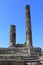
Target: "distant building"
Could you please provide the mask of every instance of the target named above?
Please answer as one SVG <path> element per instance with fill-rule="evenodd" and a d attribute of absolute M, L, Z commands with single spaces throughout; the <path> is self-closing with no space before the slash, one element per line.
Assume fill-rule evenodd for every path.
<path fill-rule="evenodd" d="M 43 50 L 42 52 L 41 48 L 37 47 L 33 47 L 32 42 L 32 36 L 31 25 L 31 21 L 30 10 L 30 6 L 28 5 L 27 4 L 25 8 L 26 10 L 26 42 L 23 44 L 16 44 L 16 26 L 15 25 L 11 25 L 10 32 L 10 46 L 7 48 L 0 48 L 0 65 L 43 65 Z"/>

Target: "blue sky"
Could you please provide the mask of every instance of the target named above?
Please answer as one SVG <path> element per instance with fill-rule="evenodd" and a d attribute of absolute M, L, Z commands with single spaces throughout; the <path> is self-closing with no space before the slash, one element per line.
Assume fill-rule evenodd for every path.
<path fill-rule="evenodd" d="M 25 7 L 28 3 L 30 5 L 31 17 L 31 23 L 32 27 L 31 25 L 32 29 L 32 34 L 33 46 L 37 47 L 41 47 L 43 50 L 43 0 L 0 0 L 0 47 L 8 47 L 10 42 L 10 25 L 12 24 L 16 25 L 16 42 L 19 43 L 24 43 L 26 40 L 26 27 L 25 29 L 26 25 L 25 12 Z"/>

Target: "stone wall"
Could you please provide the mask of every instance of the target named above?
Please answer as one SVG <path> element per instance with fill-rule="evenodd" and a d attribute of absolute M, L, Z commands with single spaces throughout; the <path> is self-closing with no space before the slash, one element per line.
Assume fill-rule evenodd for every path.
<path fill-rule="evenodd" d="M 1 60 L 0 65 L 25 65 L 25 62 L 21 61 L 2 61 Z"/>

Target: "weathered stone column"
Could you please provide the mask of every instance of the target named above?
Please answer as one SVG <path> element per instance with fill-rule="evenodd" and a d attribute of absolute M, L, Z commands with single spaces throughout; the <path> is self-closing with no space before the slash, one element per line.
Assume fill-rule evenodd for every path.
<path fill-rule="evenodd" d="M 10 45 L 11 47 L 15 45 L 16 43 L 16 26 L 15 25 L 11 25 L 10 32 Z"/>
<path fill-rule="evenodd" d="M 26 5 L 26 46 L 32 46 L 32 38 L 31 27 L 31 23 L 30 12 L 30 6 L 28 5 Z"/>

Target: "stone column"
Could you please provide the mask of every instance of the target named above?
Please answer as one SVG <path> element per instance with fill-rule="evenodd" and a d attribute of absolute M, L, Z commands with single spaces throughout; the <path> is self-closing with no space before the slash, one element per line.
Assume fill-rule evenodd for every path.
<path fill-rule="evenodd" d="M 31 27 L 31 23 L 30 12 L 30 6 L 28 5 L 26 5 L 26 46 L 32 46 L 32 38 Z"/>
<path fill-rule="evenodd" d="M 15 46 L 16 42 L 16 26 L 15 25 L 11 25 L 10 32 L 10 46 L 12 46 L 10 47 Z"/>

